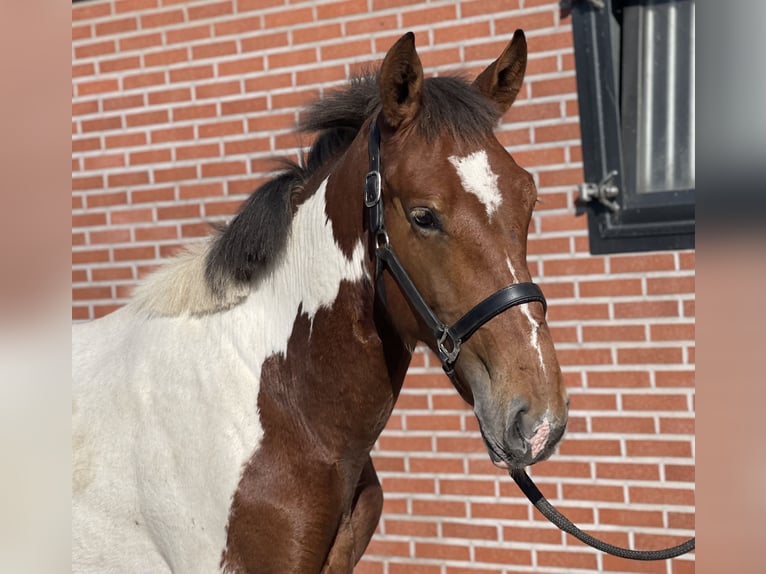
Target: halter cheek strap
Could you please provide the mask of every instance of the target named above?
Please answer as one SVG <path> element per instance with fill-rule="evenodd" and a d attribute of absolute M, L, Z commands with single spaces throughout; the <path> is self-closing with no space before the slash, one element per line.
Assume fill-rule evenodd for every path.
<path fill-rule="evenodd" d="M 365 179 L 364 198 L 368 214 L 368 227 L 371 237 L 377 264 L 376 277 L 386 270 L 391 273 L 408 301 L 432 333 L 436 348 L 444 370 L 455 384 L 454 367 L 459 355 L 462 343 L 466 341 L 483 325 L 494 317 L 514 306 L 536 301 L 542 304 L 544 313 L 547 309 L 547 303 L 541 290 L 536 284 L 529 282 L 509 285 L 486 298 L 471 309 L 451 326 L 442 322 L 426 302 L 394 252 L 389 240 L 385 226 L 382 196 L 382 179 L 380 169 L 380 134 L 376 115 L 372 120 L 368 143 L 369 163 L 369 171 Z"/>

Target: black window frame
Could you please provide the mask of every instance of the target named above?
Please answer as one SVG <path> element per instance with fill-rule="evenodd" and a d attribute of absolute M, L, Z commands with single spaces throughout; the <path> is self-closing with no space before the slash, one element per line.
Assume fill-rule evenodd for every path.
<path fill-rule="evenodd" d="M 624 156 L 622 143 L 621 88 L 622 51 L 621 40 L 621 17 L 623 4 L 641 4 L 643 0 L 574 0 L 571 9 L 582 146 L 583 168 L 585 181 L 578 204 L 578 212 L 587 211 L 591 254 L 602 254 L 662 250 L 694 249 L 695 245 L 695 189 L 638 193 L 635 182 L 626 181 L 624 165 L 629 159 Z M 601 197 L 584 201 L 584 192 Z"/>

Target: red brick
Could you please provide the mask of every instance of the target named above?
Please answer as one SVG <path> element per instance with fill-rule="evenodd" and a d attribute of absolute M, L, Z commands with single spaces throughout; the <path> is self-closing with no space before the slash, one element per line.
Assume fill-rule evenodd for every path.
<path fill-rule="evenodd" d="M 233 80 L 224 82 L 218 81 L 212 84 L 203 84 L 195 86 L 195 99 L 217 98 L 224 96 L 241 93 L 241 82 L 238 80 Z"/>
<path fill-rule="evenodd" d="M 582 327 L 583 341 L 617 342 L 618 341 L 642 341 L 646 340 L 645 327 L 642 325 L 608 325 L 590 326 L 586 325 Z"/>
<path fill-rule="evenodd" d="M 244 75 L 256 72 L 264 71 L 264 60 L 263 56 L 255 56 L 257 57 L 241 58 L 231 61 L 217 62 L 218 76 L 235 75 Z"/>
<path fill-rule="evenodd" d="M 546 126 L 535 126 L 534 129 L 535 142 L 540 143 L 565 141 L 574 140 L 579 143 L 580 137 L 580 130 L 579 123 L 565 123 L 561 122 L 554 125 Z"/>
<path fill-rule="evenodd" d="M 642 295 L 641 279 L 611 279 L 606 280 L 583 280 L 579 281 L 579 292 L 582 297 L 614 297 L 636 295 Z"/>
<path fill-rule="evenodd" d="M 654 574 L 665 574 L 667 571 L 664 561 L 657 561 L 653 562 L 645 561 L 635 561 L 608 555 L 604 555 L 603 564 L 604 571 L 611 572 L 632 572 Z"/>
<path fill-rule="evenodd" d="M 78 21 L 99 18 L 110 15 L 112 6 L 111 3 L 78 3 L 72 5 L 72 21 Z"/>
<path fill-rule="evenodd" d="M 168 219 L 179 219 L 200 218 L 200 206 L 197 204 L 180 204 L 175 206 L 161 207 L 157 207 L 157 216 L 159 220 Z"/>
<path fill-rule="evenodd" d="M 593 432 L 603 433 L 624 434 L 656 434 L 654 419 L 645 417 L 634 417 L 621 416 L 617 417 L 591 417 L 591 428 Z"/>
<path fill-rule="evenodd" d="M 691 447 L 689 441 L 651 440 L 626 440 L 626 454 L 631 457 L 637 457 L 641 456 L 648 457 L 691 457 Z"/>
<path fill-rule="evenodd" d="M 225 0 L 221 2 L 208 2 L 201 5 L 190 6 L 186 9 L 190 20 L 201 19 L 207 19 L 222 15 L 233 13 L 233 0 Z"/>
<path fill-rule="evenodd" d="M 643 394 L 624 394 L 622 400 L 623 409 L 628 410 L 672 411 L 679 411 L 683 412 L 688 410 L 686 395 L 649 395 Z"/>
<path fill-rule="evenodd" d="M 652 464 L 626 463 L 610 463 L 600 462 L 596 464 L 596 474 L 597 478 L 628 480 L 650 480 L 655 481 L 659 480 L 659 466 Z"/>
<path fill-rule="evenodd" d="M 121 71 L 133 68 L 140 68 L 140 60 L 138 56 L 128 56 L 130 57 L 119 58 L 108 60 L 103 60 L 99 61 L 99 70 L 101 74 Z"/>
<path fill-rule="evenodd" d="M 181 224 L 181 236 L 184 238 L 191 238 L 206 237 L 212 234 L 214 229 L 209 222 L 199 222 L 197 223 Z"/>
<path fill-rule="evenodd" d="M 137 165 L 155 163 L 159 163 L 171 161 L 172 157 L 169 149 L 150 149 L 152 150 L 129 153 L 129 161 L 130 165 Z"/>
<path fill-rule="evenodd" d="M 130 242 L 131 239 L 130 230 L 126 229 L 108 229 L 110 230 L 96 231 L 90 231 L 89 235 L 90 243 L 93 244 L 104 244 L 125 243 Z"/>
<path fill-rule="evenodd" d="M 679 306 L 677 301 L 672 301 L 664 300 L 662 301 L 615 302 L 614 305 L 614 314 L 615 318 L 640 318 L 677 317 L 679 314 Z"/>
<path fill-rule="evenodd" d="M 486 480 L 474 480 L 452 479 L 445 479 L 443 478 L 439 480 L 439 492 L 443 495 L 456 495 L 479 496 L 495 496 L 495 488 L 494 481 Z"/>
<path fill-rule="evenodd" d="M 109 261 L 109 249 L 91 249 L 84 251 L 72 251 L 72 264 L 80 264 L 101 262 L 105 262 Z"/>
<path fill-rule="evenodd" d="M 218 157 L 220 156 L 220 147 L 218 143 L 213 143 L 209 144 L 198 144 L 187 146 L 176 147 L 175 152 L 177 160 L 181 161 L 191 159 Z"/>
<path fill-rule="evenodd" d="M 180 43 L 187 44 L 195 40 L 208 39 L 211 35 L 211 28 L 210 24 L 203 24 L 205 25 L 191 26 L 186 26 L 182 28 L 165 31 L 166 43 L 168 45 L 176 44 Z"/>
<path fill-rule="evenodd" d="M 316 48 L 308 48 L 306 49 L 299 49 L 282 52 L 271 53 L 267 55 L 270 70 L 286 67 L 290 67 L 315 63 L 317 61 Z"/>
<path fill-rule="evenodd" d="M 119 192 L 115 193 L 89 194 L 86 199 L 87 208 L 92 209 L 98 207 L 104 207 L 118 205 L 123 205 L 127 203 L 127 194 L 123 192 Z"/>
<path fill-rule="evenodd" d="M 587 377 L 588 387 L 601 388 L 633 388 L 650 387 L 650 382 L 649 373 L 645 371 L 620 371 L 611 369 L 605 372 L 597 371 L 592 371 L 587 373 Z"/>
<path fill-rule="evenodd" d="M 132 204 L 139 203 L 166 201 L 172 201 L 175 197 L 174 189 L 171 187 L 160 188 L 152 187 L 151 188 L 138 190 L 134 189 L 130 191 L 130 199 Z"/>
<path fill-rule="evenodd" d="M 152 209 L 146 208 L 137 209 L 127 209 L 110 212 L 109 217 L 111 225 L 152 221 L 154 218 L 154 213 Z"/>
<path fill-rule="evenodd" d="M 93 226 L 100 226 L 106 224 L 106 215 L 103 213 L 86 213 L 84 214 L 73 214 L 71 218 L 72 220 L 72 229 Z"/>
<path fill-rule="evenodd" d="M 202 65 L 190 65 L 168 71 L 171 82 L 182 82 L 195 81 L 214 77 L 214 69 L 212 64 L 206 64 Z"/>
<path fill-rule="evenodd" d="M 214 58 L 237 53 L 237 46 L 235 41 L 231 40 L 224 41 L 192 46 L 192 59 L 196 60 L 208 58 Z"/>
<path fill-rule="evenodd" d="M 98 267 L 91 269 L 92 278 L 94 282 L 134 279 L 133 271 L 131 267 L 117 267 L 97 268 Z"/>
<path fill-rule="evenodd" d="M 153 172 L 155 182 L 174 182 L 186 179 L 196 179 L 198 176 L 196 166 L 186 166 L 184 167 L 176 167 L 164 169 L 154 169 Z"/>
<path fill-rule="evenodd" d="M 216 104 L 210 103 L 208 104 L 195 104 L 184 106 L 174 107 L 172 110 L 172 121 L 177 122 L 216 117 L 217 113 Z"/>
<path fill-rule="evenodd" d="M 418 520 L 398 520 L 385 518 L 385 531 L 387 535 L 398 536 L 411 536 L 435 538 L 437 535 L 437 524 L 434 522 Z"/>
<path fill-rule="evenodd" d="M 224 143 L 224 153 L 226 156 L 240 154 L 251 154 L 257 152 L 262 152 L 270 150 L 270 141 L 268 137 L 258 137 L 241 140 L 228 141 Z"/>
<path fill-rule="evenodd" d="M 83 120 L 81 123 L 83 132 L 101 132 L 111 130 L 122 129 L 122 120 L 120 116 L 108 116 L 89 120 Z"/>
<path fill-rule="evenodd" d="M 77 60 L 110 54 L 116 52 L 116 45 L 114 40 L 107 40 L 103 41 L 100 41 L 77 45 L 74 47 L 75 57 Z"/>
<path fill-rule="evenodd" d="M 618 363 L 623 364 L 680 364 L 682 361 L 682 350 L 679 348 L 622 348 L 617 350 Z"/>
<path fill-rule="evenodd" d="M 151 132 L 151 140 L 152 144 L 160 143 L 164 143 L 176 141 L 186 141 L 194 139 L 194 128 L 190 126 L 183 127 L 175 127 L 159 129 L 156 129 Z"/>
<path fill-rule="evenodd" d="M 263 51 L 276 48 L 288 46 L 289 42 L 287 32 L 275 32 L 271 33 L 265 32 L 249 37 L 245 37 L 240 40 L 241 48 L 243 52 L 256 51 Z M 243 33 L 249 31 L 254 28 L 247 29 L 232 29 L 221 30 L 220 34 L 227 33 Z M 250 19 L 239 19 L 238 21 L 245 26 Z M 218 26 L 224 27 L 223 23 L 216 25 L 216 33 L 218 34 Z"/>
<path fill-rule="evenodd" d="M 584 569 L 594 571 L 597 569 L 597 558 L 595 553 L 574 552 L 572 551 L 560 552 L 548 550 L 539 550 L 537 553 L 537 562 L 540 566 L 563 567 L 567 569 Z"/>
<path fill-rule="evenodd" d="M 539 171 L 539 187 L 575 186 L 583 181 L 583 173 L 581 168 L 574 168 L 568 169 L 556 168 L 558 169 L 547 171 Z"/>
<path fill-rule="evenodd" d="M 106 148 L 112 149 L 115 148 L 131 147 L 142 146 L 146 144 L 146 134 L 133 132 L 133 133 L 120 134 L 108 136 L 104 136 Z"/>
<path fill-rule="evenodd" d="M 157 71 L 155 72 L 147 72 L 131 75 L 127 75 L 122 78 L 122 84 L 124 89 L 143 88 L 149 86 L 157 85 L 165 83 L 165 71 Z"/>
<path fill-rule="evenodd" d="M 221 115 L 228 115 L 249 114 L 258 111 L 263 111 L 267 109 L 267 101 L 266 97 L 260 96 L 252 97 L 226 101 L 221 103 Z"/>
<path fill-rule="evenodd" d="M 695 276 L 682 276 L 680 277 L 667 277 L 647 278 L 647 293 L 651 295 L 664 294 L 693 294 L 695 291 Z"/>
<path fill-rule="evenodd" d="M 695 501 L 694 491 L 692 490 L 673 488 L 664 488 L 637 486 L 631 486 L 629 489 L 629 495 L 631 503 L 650 504 L 672 505 L 693 506 Z"/>
<path fill-rule="evenodd" d="M 158 6 L 158 0 L 121 0 L 115 3 L 115 9 L 116 13 L 131 12 L 136 11 L 147 10 Z"/>
<path fill-rule="evenodd" d="M 695 482 L 695 467 L 691 465 L 673 464 L 665 463 L 665 480 L 677 482 Z"/>
<path fill-rule="evenodd" d="M 169 116 L 167 110 L 152 110 L 154 111 L 140 112 L 126 115 L 125 120 L 128 127 L 132 127 L 150 125 L 163 124 L 169 122 Z"/>
<path fill-rule="evenodd" d="M 199 138 L 206 138 L 240 134 L 244 133 L 243 125 L 241 120 L 233 120 L 229 121 L 221 121 L 209 124 L 203 124 L 198 127 Z"/>
<path fill-rule="evenodd" d="M 208 178 L 232 175 L 239 175 L 247 173 L 247 164 L 243 161 L 225 161 L 223 162 L 219 162 L 203 164 L 201 167 L 201 174 L 203 178 Z"/>
<path fill-rule="evenodd" d="M 72 289 L 72 296 L 73 300 L 78 301 L 100 299 L 112 299 L 111 287 L 98 287 L 92 286 L 90 287 L 76 287 Z"/>
<path fill-rule="evenodd" d="M 468 546 L 460 546 L 456 544 L 449 544 L 441 541 L 437 543 L 421 542 L 415 542 L 415 554 L 419 557 L 430 559 L 466 561 L 470 558 L 470 550 Z"/>
<path fill-rule="evenodd" d="M 560 450 L 561 454 L 566 455 L 608 456 L 619 456 L 621 452 L 619 440 L 595 439 L 578 439 L 569 437 L 561 443 Z"/>
<path fill-rule="evenodd" d="M 109 111 L 126 109 L 130 108 L 143 107 L 145 104 L 143 94 L 136 94 L 132 95 L 121 95 L 102 99 L 102 106 L 104 111 Z"/>
<path fill-rule="evenodd" d="M 361 40 L 354 40 L 342 42 L 335 44 L 322 45 L 320 48 L 320 60 L 324 62 L 337 59 L 345 59 L 369 53 L 370 49 L 370 39 L 363 39 Z"/>
<path fill-rule="evenodd" d="M 286 26 L 295 26 L 299 24 L 312 21 L 314 17 L 312 7 L 302 7 L 295 9 L 290 9 L 286 8 L 281 10 L 265 14 L 264 17 L 264 29 L 271 29 Z"/>
<path fill-rule="evenodd" d="M 185 47 L 180 48 L 174 48 L 145 53 L 144 56 L 144 62 L 146 67 L 162 66 L 162 67 L 177 63 L 188 61 L 189 59 L 188 49 Z"/>
<path fill-rule="evenodd" d="M 156 257 L 155 247 L 151 246 L 136 246 L 136 247 L 114 248 L 114 261 L 131 261 L 145 259 L 152 259 Z"/>
<path fill-rule="evenodd" d="M 77 176 L 72 176 L 72 190 L 84 190 L 101 189 L 103 186 L 103 178 L 100 174 L 96 176 L 85 176 L 81 177 Z"/>
<path fill-rule="evenodd" d="M 415 473 L 433 473 L 437 474 L 452 473 L 463 473 L 464 469 L 463 459 L 459 457 L 447 458 L 441 455 L 437 458 L 430 458 L 426 456 L 421 457 L 415 456 L 409 457 L 409 471 Z"/>
<path fill-rule="evenodd" d="M 128 18 L 112 19 L 101 22 L 95 24 L 96 36 L 105 36 L 118 34 L 135 30 L 137 29 L 138 25 L 137 19 L 134 17 L 126 17 Z"/>
<path fill-rule="evenodd" d="M 173 89 L 169 89 L 148 93 L 148 101 L 150 105 L 164 104 L 167 103 L 183 101 L 187 101 L 191 99 L 191 88 L 175 88 Z"/>
<path fill-rule="evenodd" d="M 151 12 L 141 16 L 141 28 L 144 29 L 155 27 L 162 27 L 183 22 L 184 20 L 184 14 L 182 10 L 177 9 L 160 12 Z"/>
<path fill-rule="evenodd" d="M 178 229 L 174 226 L 160 226 L 162 225 L 143 228 L 136 228 L 134 231 L 136 242 L 143 242 L 178 239 Z"/>
<path fill-rule="evenodd" d="M 119 49 L 122 52 L 137 50 L 144 50 L 150 47 L 162 45 L 162 34 L 157 32 L 153 32 L 151 33 L 120 38 L 118 39 Z"/>
<path fill-rule="evenodd" d="M 606 365 L 612 363 L 612 353 L 608 348 L 602 349 L 561 349 L 557 351 L 557 355 L 559 362 L 562 366 L 583 365 Z"/>
<path fill-rule="evenodd" d="M 495 563 L 502 564 L 531 565 L 531 553 L 529 550 L 505 548 L 501 547 L 492 547 L 476 546 L 474 550 L 475 554 L 475 560 L 480 563 Z"/>
<path fill-rule="evenodd" d="M 519 0 L 475 0 L 468 2 L 464 2 L 461 6 L 461 14 L 463 18 L 484 14 L 492 14 L 501 13 L 505 11 L 516 10 L 519 6 Z"/>
<path fill-rule="evenodd" d="M 136 171 L 132 172 L 128 172 L 112 174 L 108 174 L 108 185 L 112 188 L 116 187 L 131 186 L 145 184 L 149 182 L 149 174 L 145 171 Z"/>
<path fill-rule="evenodd" d="M 695 431 L 695 420 L 692 418 L 660 418 L 660 434 L 684 434 L 693 435 Z M 679 409 L 679 411 L 683 411 L 683 409 Z"/>
<path fill-rule="evenodd" d="M 77 95 L 80 97 L 87 95 L 111 92 L 115 92 L 119 90 L 119 83 L 117 79 L 97 79 L 99 80 L 88 81 L 84 81 L 76 84 Z"/>

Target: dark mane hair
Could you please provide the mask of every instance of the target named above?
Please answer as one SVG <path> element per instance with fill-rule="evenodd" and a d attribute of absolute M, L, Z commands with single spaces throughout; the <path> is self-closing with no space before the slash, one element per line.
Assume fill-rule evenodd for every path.
<path fill-rule="evenodd" d="M 280 162 L 287 167 L 251 194 L 232 221 L 215 240 L 207 256 L 205 274 L 208 284 L 214 295 L 222 297 L 228 284 L 250 282 L 257 270 L 266 268 L 286 246 L 292 219 L 291 193 L 298 189 L 321 167 L 346 151 L 366 120 L 380 109 L 380 93 L 378 71 L 353 77 L 344 88 L 332 91 L 306 108 L 297 127 L 300 132 L 319 132 L 317 137 L 300 164 L 284 159 Z M 476 142 L 493 130 L 501 115 L 495 105 L 461 76 L 428 77 L 424 82 L 422 107 L 416 121 L 418 132 L 430 142 L 446 131 L 453 138 L 468 142 Z"/>

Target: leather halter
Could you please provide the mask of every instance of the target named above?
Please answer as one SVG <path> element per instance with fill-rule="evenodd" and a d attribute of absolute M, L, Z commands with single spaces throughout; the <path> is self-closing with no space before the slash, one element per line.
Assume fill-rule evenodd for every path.
<path fill-rule="evenodd" d="M 548 305 L 539 286 L 530 282 L 511 284 L 497 291 L 473 307 L 451 326 L 442 322 L 426 302 L 395 254 L 390 244 L 384 221 L 384 208 L 382 198 L 382 178 L 380 170 L 380 134 L 376 115 L 372 119 L 368 142 L 369 164 L 369 172 L 365 179 L 364 199 L 368 214 L 368 227 L 372 240 L 377 263 L 376 280 L 386 268 L 393 276 L 406 298 L 433 334 L 438 354 L 445 372 L 455 384 L 454 367 L 461 349 L 461 345 L 483 325 L 496 316 L 514 306 L 536 301 L 541 303 L 545 313 Z"/>

